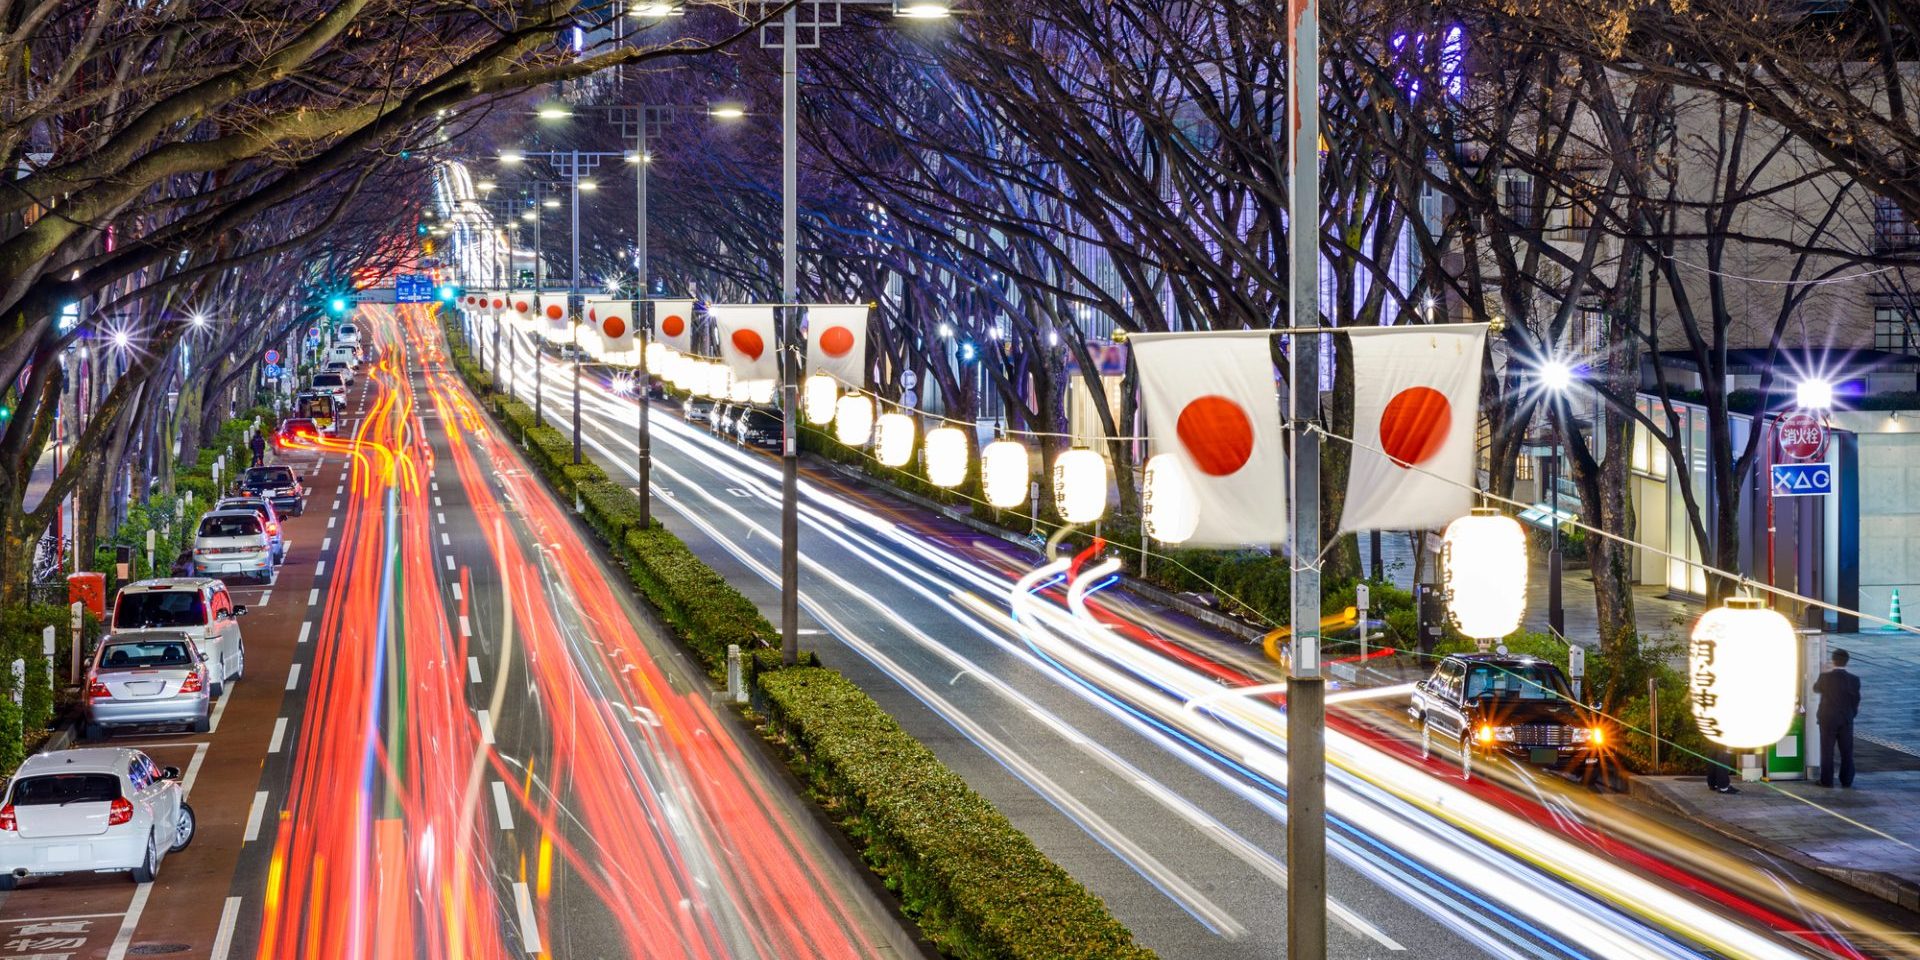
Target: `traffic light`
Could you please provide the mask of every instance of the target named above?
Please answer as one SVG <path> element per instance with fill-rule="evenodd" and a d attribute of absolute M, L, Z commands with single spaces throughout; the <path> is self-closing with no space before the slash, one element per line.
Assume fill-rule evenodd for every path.
<path fill-rule="evenodd" d="M 461 294 L 461 288 L 452 284 L 443 284 L 438 287 L 438 297 L 442 302 L 451 303 L 455 301 Z"/>
<path fill-rule="evenodd" d="M 417 224 L 416 231 L 417 235 L 423 237 L 429 235 L 430 231 L 429 225 L 422 221 L 421 223 Z"/>
<path fill-rule="evenodd" d="M 348 312 L 350 304 L 347 297 L 336 295 L 329 299 L 327 307 L 329 314 L 336 318 L 344 317 Z"/>

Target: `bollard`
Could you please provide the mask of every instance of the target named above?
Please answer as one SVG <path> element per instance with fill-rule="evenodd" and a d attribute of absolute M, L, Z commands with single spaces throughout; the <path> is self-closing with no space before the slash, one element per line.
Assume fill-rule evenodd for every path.
<path fill-rule="evenodd" d="M 12 663 L 12 680 L 11 695 L 16 708 L 22 705 L 25 686 L 26 661 L 22 658 L 16 658 Z"/>
<path fill-rule="evenodd" d="M 1660 763 L 1659 709 L 1657 679 L 1650 676 L 1647 681 L 1649 698 L 1649 718 L 1651 761 L 1652 768 L 1657 771 Z"/>
<path fill-rule="evenodd" d="M 1356 665 L 1357 669 L 1364 670 L 1368 654 L 1368 616 L 1370 604 L 1370 587 L 1365 581 L 1356 583 L 1355 588 L 1356 594 L 1355 601 L 1358 630 L 1359 656 Z"/>
<path fill-rule="evenodd" d="M 741 650 L 738 644 L 729 644 L 727 652 L 727 688 L 736 704 L 747 703 L 747 693 L 745 689 L 742 668 Z"/>
<path fill-rule="evenodd" d="M 82 634 L 84 623 L 84 604 L 80 601 L 74 601 L 71 606 L 71 630 L 70 635 L 71 654 L 70 683 L 76 687 L 80 682 L 82 657 Z"/>
<path fill-rule="evenodd" d="M 155 571 L 154 563 L 157 545 L 158 531 L 150 527 L 146 532 L 146 566 L 149 576 L 153 575 Z"/>
<path fill-rule="evenodd" d="M 45 681 L 48 691 L 54 690 L 54 660 L 56 644 L 56 628 L 50 624 L 43 629 L 43 654 L 45 665 Z"/>

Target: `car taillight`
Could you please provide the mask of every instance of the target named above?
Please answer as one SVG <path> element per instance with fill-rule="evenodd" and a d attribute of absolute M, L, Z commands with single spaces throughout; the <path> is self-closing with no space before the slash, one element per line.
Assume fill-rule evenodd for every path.
<path fill-rule="evenodd" d="M 88 692 L 89 699 L 93 699 L 112 698 L 112 693 L 102 681 L 95 679 L 90 684 Z"/>
<path fill-rule="evenodd" d="M 269 523 L 266 527 L 268 534 L 278 534 L 280 531 L 277 523 Z"/>
<path fill-rule="evenodd" d="M 179 688 L 179 693 L 199 693 L 203 688 L 202 680 L 199 671 L 195 670 L 189 672 Z"/>
<path fill-rule="evenodd" d="M 134 810 L 130 801 L 123 797 L 114 799 L 110 804 L 108 822 L 109 826 L 128 823 L 132 818 Z"/>
<path fill-rule="evenodd" d="M 17 831 L 17 822 L 15 812 L 15 808 L 12 803 L 0 808 L 0 831 L 13 832 Z"/>

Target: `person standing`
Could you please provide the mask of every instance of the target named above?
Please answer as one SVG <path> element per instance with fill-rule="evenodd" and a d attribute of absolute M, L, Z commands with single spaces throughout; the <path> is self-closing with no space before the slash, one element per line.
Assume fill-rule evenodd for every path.
<path fill-rule="evenodd" d="M 1820 729 L 1820 787 L 1833 787 L 1836 765 L 1841 788 L 1851 788 L 1855 777 L 1853 727 L 1861 697 L 1861 679 L 1846 669 L 1850 659 L 1849 652 L 1836 648 L 1831 655 L 1832 667 L 1815 680 L 1814 691 L 1820 698 L 1817 710 L 1817 719 Z"/>
<path fill-rule="evenodd" d="M 264 466 L 266 461 L 267 444 L 262 430 L 255 430 L 249 442 L 252 455 L 252 466 Z"/>

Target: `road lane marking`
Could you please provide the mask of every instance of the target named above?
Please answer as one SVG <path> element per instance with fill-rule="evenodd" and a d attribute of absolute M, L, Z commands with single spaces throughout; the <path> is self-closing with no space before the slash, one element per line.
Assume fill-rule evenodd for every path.
<path fill-rule="evenodd" d="M 220 720 L 228 704 L 231 700 L 231 690 L 225 688 L 225 681 L 223 681 L 223 695 L 215 706 L 209 718 L 209 733 L 217 731 Z"/>
<path fill-rule="evenodd" d="M 496 780 L 491 783 L 495 810 L 500 829 L 504 831 L 510 831 L 514 829 L 514 825 L 507 790 L 503 781 Z"/>
<path fill-rule="evenodd" d="M 437 492 L 438 490 L 437 481 L 430 480 L 430 487 L 433 492 Z"/>
<path fill-rule="evenodd" d="M 458 582 L 450 583 L 453 599 L 457 602 L 463 600 L 463 593 L 461 585 Z"/>
<path fill-rule="evenodd" d="M 436 515 L 436 519 L 438 523 L 442 524 L 446 523 L 444 512 L 438 512 Z"/>
<path fill-rule="evenodd" d="M 244 842 L 254 842 L 258 840 L 269 792 L 263 790 L 256 792 L 249 812 L 244 834 Z"/>
<path fill-rule="evenodd" d="M 450 546 L 450 539 L 447 533 L 442 532 L 440 536 L 443 546 Z"/>
<path fill-rule="evenodd" d="M 317 561 L 314 577 L 317 578 L 324 576 L 328 562 L 324 560 Z"/>
<path fill-rule="evenodd" d="M 287 728 L 287 718 L 283 716 L 276 719 L 272 733 L 268 750 L 269 753 L 278 753 L 282 749 Z"/>
<path fill-rule="evenodd" d="M 7 926 L 18 926 L 33 923 L 123 917 L 124 913 L 115 912 L 111 913 L 78 914 L 8 919 L 0 922 Z"/>
<path fill-rule="evenodd" d="M 332 529 L 334 528 L 338 518 L 337 516 L 330 516 L 328 519 L 328 529 Z"/>
<path fill-rule="evenodd" d="M 257 603 L 253 604 L 255 606 L 264 606 L 268 605 L 273 590 L 269 589 L 263 592 Z"/>
<path fill-rule="evenodd" d="M 481 709 L 477 711 L 477 718 L 481 733 L 481 737 L 483 744 L 491 745 L 495 743 L 494 732 L 489 710 Z"/>
<path fill-rule="evenodd" d="M 242 897 L 235 896 L 226 898 L 216 936 L 210 955 L 209 960 L 227 960 L 230 952 L 242 901 Z"/>
<path fill-rule="evenodd" d="M 522 933 L 522 946 L 529 954 L 540 954 L 543 948 L 531 899 L 526 883 L 517 881 L 513 883 L 515 901 Z"/>
<path fill-rule="evenodd" d="M 444 557 L 446 568 L 450 571 L 455 570 L 455 563 L 454 559 L 450 554 Z"/>
<path fill-rule="evenodd" d="M 318 604 L 320 590 L 316 587 L 310 589 L 308 604 L 310 607 Z"/>
<path fill-rule="evenodd" d="M 344 484 L 336 485 L 336 496 L 342 494 L 344 489 Z"/>
<path fill-rule="evenodd" d="M 332 505 L 332 510 L 338 510 L 340 507 L 340 500 L 336 499 Z"/>
<path fill-rule="evenodd" d="M 474 684 L 478 684 L 482 682 L 482 677 L 478 660 L 476 656 L 468 656 L 468 668 L 470 683 Z"/>
<path fill-rule="evenodd" d="M 471 637 L 471 630 L 469 616 L 462 614 L 458 618 L 461 636 L 464 638 Z"/>
<path fill-rule="evenodd" d="M 310 630 L 312 626 L 312 622 L 302 622 L 300 630 L 298 635 L 297 642 L 303 644 L 308 642 Z"/>
<path fill-rule="evenodd" d="M 206 743 L 200 743 L 195 746 L 194 758 L 190 761 L 181 781 L 181 790 L 183 797 L 187 796 L 191 791 L 210 745 Z"/>
<path fill-rule="evenodd" d="M 131 946 L 131 941 L 154 885 L 149 883 L 138 885 L 125 915 L 121 926 L 107 954 L 107 960 L 124 960 Z"/>
<path fill-rule="evenodd" d="M 325 537 L 321 546 L 322 553 L 330 550 L 331 542 L 331 537 Z"/>
<path fill-rule="evenodd" d="M 291 666 L 285 689 L 291 691 L 297 688 L 302 667 L 301 664 L 296 663 Z"/>

